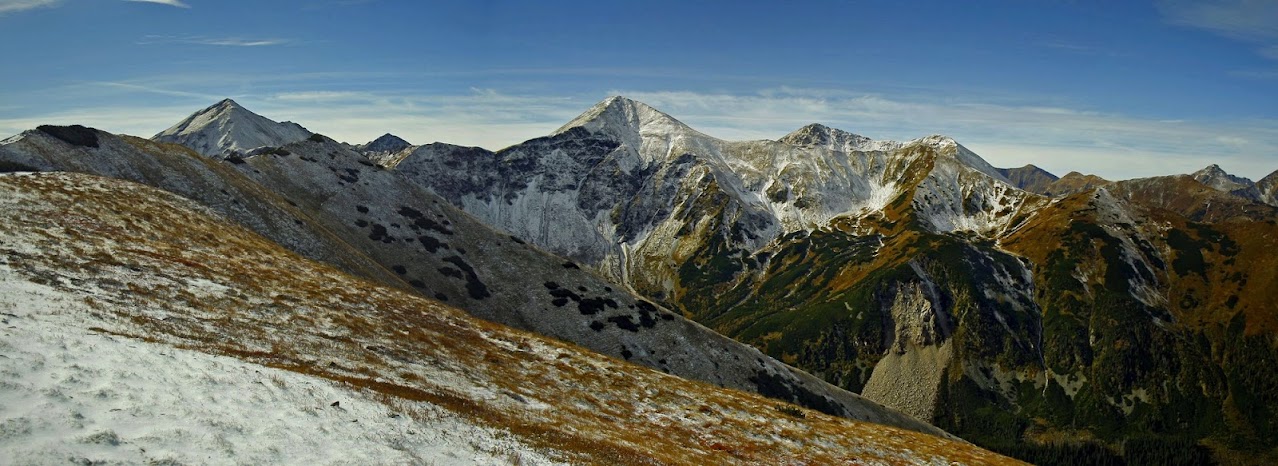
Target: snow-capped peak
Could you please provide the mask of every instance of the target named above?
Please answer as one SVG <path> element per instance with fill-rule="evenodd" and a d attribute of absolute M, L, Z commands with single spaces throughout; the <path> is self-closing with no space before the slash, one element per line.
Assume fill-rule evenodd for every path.
<path fill-rule="evenodd" d="M 228 98 L 220 101 L 191 115 L 172 127 L 154 136 L 152 140 L 182 144 L 204 155 L 216 157 L 226 156 L 234 152 L 246 152 L 262 146 L 279 146 L 308 138 L 313 134 L 294 122 L 276 122 L 254 113 Z"/>

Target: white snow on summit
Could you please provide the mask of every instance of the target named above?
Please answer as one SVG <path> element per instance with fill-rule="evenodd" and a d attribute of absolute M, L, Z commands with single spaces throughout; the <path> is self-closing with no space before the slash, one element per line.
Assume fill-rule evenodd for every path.
<path fill-rule="evenodd" d="M 308 138 L 312 133 L 296 123 L 288 122 L 279 123 L 251 112 L 230 99 L 224 99 L 216 104 L 193 114 L 174 126 L 155 135 L 153 140 L 184 145 L 206 156 L 223 157 L 235 152 L 246 153 L 254 149 L 266 146 L 276 147 Z"/>

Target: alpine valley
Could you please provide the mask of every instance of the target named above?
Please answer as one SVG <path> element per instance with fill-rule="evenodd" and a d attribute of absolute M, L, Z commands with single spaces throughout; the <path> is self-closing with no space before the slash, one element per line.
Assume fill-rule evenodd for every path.
<path fill-rule="evenodd" d="M 468 463 L 504 458 L 540 463 L 726 464 L 747 463 L 1018 464 L 1256 464 L 1278 462 L 1278 171 L 1254 183 L 1212 165 L 1193 174 L 1115 181 L 1074 172 L 1060 178 L 1037 167 L 997 168 L 949 137 L 934 135 L 905 142 L 881 141 L 812 123 L 776 140 L 728 141 L 706 135 L 643 103 L 612 96 L 550 134 L 496 151 L 439 143 L 415 146 L 390 133 L 358 146 L 262 117 L 229 100 L 217 102 L 148 140 L 79 126 L 41 126 L 0 142 L 0 248 L 6 380 L 0 446 L 32 462 L 94 457 L 124 461 L 201 461 L 177 446 L 189 434 L 130 429 L 117 411 L 154 419 L 163 410 L 92 384 L 95 354 L 165 367 L 175 355 L 186 362 L 164 381 L 118 375 L 115 384 L 168 400 L 174 384 L 192 393 L 237 383 L 258 390 L 250 402 L 280 410 L 262 421 L 275 435 L 289 427 L 288 413 L 305 412 L 319 435 L 361 435 L 373 445 L 352 446 L 350 460 Z M 226 412 L 171 408 L 219 430 L 190 447 L 219 452 L 249 451 L 239 462 L 306 461 L 317 447 L 279 433 L 268 445 L 241 446 L 245 431 Z M 473 439 L 456 444 L 435 433 L 403 441 L 402 432 L 468 431 Z M 54 420 L 22 407 L 42 403 L 67 416 Z M 324 408 L 314 393 L 360 400 Z"/>

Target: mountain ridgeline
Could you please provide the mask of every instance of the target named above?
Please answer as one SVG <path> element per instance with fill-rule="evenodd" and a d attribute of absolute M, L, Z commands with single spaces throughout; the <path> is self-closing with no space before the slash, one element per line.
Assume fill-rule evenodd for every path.
<path fill-rule="evenodd" d="M 968 440 L 1037 461 L 1048 461 L 1063 443 L 1133 463 L 1157 453 L 1194 461 L 1213 455 L 1221 461 L 1274 457 L 1278 434 L 1270 420 L 1278 411 L 1278 353 L 1275 349 L 1278 314 L 1270 299 L 1278 290 L 1271 249 L 1278 245 L 1272 181 L 1257 183 L 1230 177 L 1216 183 L 1197 174 L 1113 182 L 1080 174 L 1060 179 L 1036 167 L 996 169 L 951 138 L 932 136 L 906 142 L 880 141 L 814 124 L 774 141 L 725 141 L 705 135 L 642 103 L 611 97 L 550 135 L 494 152 L 440 144 L 409 148 L 386 166 L 480 220 L 596 269 L 606 277 L 707 326 L 854 392 L 911 414 Z"/>
<path fill-rule="evenodd" d="M 389 134 L 357 147 L 256 115 L 227 99 L 148 140 L 74 127 L 42 127 L 0 142 L 0 169 L 74 171 L 141 182 L 185 196 L 291 250 L 375 283 L 450 304 L 481 318 L 550 336 L 678 376 L 757 393 L 833 414 L 964 439 L 1036 463 L 1152 464 L 1272 463 L 1278 458 L 1278 264 L 1278 171 L 1256 182 L 1230 175 L 1214 165 L 1191 175 L 1112 181 L 1075 172 L 1059 178 L 1037 167 L 998 169 L 950 137 L 935 135 L 904 142 L 881 141 L 813 123 L 776 140 L 732 141 L 714 139 L 641 102 L 613 96 L 548 135 L 497 151 L 439 143 L 416 146 Z"/>

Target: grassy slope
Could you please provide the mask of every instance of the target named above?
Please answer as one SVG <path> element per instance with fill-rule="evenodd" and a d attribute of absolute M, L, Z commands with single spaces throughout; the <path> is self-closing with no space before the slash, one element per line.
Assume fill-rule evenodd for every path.
<path fill-rule="evenodd" d="M 900 462 L 1012 463 L 1007 459 L 966 444 L 902 430 L 830 417 L 756 396 L 687 381 L 581 350 L 577 347 L 474 319 L 443 304 L 353 278 L 329 267 L 307 261 L 176 196 L 134 184 L 81 175 L 43 174 L 0 176 L 1 249 L 6 266 L 28 280 L 56 289 L 91 308 L 94 331 L 210 353 L 332 380 L 377 393 L 396 402 L 417 401 L 438 406 L 483 425 L 507 431 L 550 456 L 573 462 L 605 464 L 670 464 Z"/>

